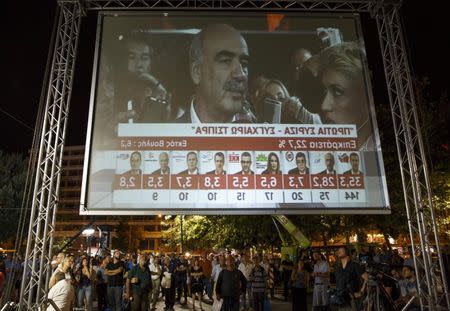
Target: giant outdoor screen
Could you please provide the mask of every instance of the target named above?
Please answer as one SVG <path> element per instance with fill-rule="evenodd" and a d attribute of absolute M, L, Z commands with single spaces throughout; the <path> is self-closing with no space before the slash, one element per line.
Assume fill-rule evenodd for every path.
<path fill-rule="evenodd" d="M 330 15 L 247 13 L 213 13 L 209 12 L 124 14 L 115 12 L 101 14 L 99 18 L 80 213 L 87 214 L 144 214 L 175 213 L 196 214 L 389 213 L 389 206 L 385 177 L 363 40 L 358 15 Z"/>

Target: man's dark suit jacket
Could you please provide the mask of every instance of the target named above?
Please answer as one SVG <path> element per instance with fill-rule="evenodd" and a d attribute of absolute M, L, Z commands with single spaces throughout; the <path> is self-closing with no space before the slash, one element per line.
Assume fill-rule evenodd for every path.
<path fill-rule="evenodd" d="M 211 175 L 216 175 L 215 170 L 213 170 L 211 171 L 205 173 Z M 224 170 L 221 175 L 225 175 L 226 173 L 226 171 Z"/>
<path fill-rule="evenodd" d="M 244 175 L 242 170 L 236 173 L 234 174 L 240 175 Z M 250 174 L 244 174 L 247 175 L 254 175 L 254 172 L 252 171 L 250 171 Z"/>
<path fill-rule="evenodd" d="M 358 170 L 358 173 L 357 174 L 353 174 L 352 171 L 353 170 L 349 170 L 347 171 L 346 171 L 342 174 L 349 174 L 353 175 L 362 174 L 362 172 Z"/>
<path fill-rule="evenodd" d="M 327 173 L 327 170 L 325 170 L 319 173 L 320 174 L 330 174 L 328 175 L 334 174 L 335 175 L 336 174 L 336 170 L 333 170 L 332 173 Z"/>
<path fill-rule="evenodd" d="M 181 175 L 189 175 L 189 170 L 187 169 L 183 171 L 177 174 Z M 198 168 L 197 170 L 197 174 L 191 174 L 193 175 L 197 175 L 198 173 Z"/>
<path fill-rule="evenodd" d="M 150 174 L 153 175 L 163 175 L 161 171 L 161 169 L 158 169 L 154 171 Z M 167 174 L 170 174 L 170 168 L 169 171 Z"/>
<path fill-rule="evenodd" d="M 288 171 L 288 174 L 300 174 L 299 170 L 296 166 L 296 168 L 294 168 Z M 307 172 L 304 174 L 309 174 L 309 170 L 308 166 L 305 170 Z"/>

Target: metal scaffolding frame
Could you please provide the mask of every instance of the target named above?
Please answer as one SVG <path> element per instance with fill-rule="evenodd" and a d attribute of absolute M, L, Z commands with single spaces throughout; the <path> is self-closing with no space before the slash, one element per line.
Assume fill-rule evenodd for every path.
<path fill-rule="evenodd" d="M 37 310 L 45 300 L 49 282 L 54 230 L 58 201 L 61 166 L 71 93 L 81 18 L 87 10 L 218 10 L 339 12 L 369 12 L 376 19 L 382 53 L 395 133 L 411 242 L 413 249 L 421 249 L 414 253 L 414 264 L 416 272 L 422 310 L 447 310 L 450 300 L 441 257 L 432 258 L 430 248 L 435 247 L 440 254 L 440 249 L 427 166 L 412 83 L 399 14 L 401 0 L 350 0 L 298 1 L 282 0 L 275 1 L 261 0 L 72 0 L 58 0 L 58 7 L 56 37 L 53 49 L 53 54 L 47 86 L 46 102 L 42 125 L 28 237 L 19 309 Z"/>

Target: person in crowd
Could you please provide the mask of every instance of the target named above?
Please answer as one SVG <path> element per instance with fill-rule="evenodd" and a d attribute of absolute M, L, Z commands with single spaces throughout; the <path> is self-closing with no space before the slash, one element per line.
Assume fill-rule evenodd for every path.
<path fill-rule="evenodd" d="M 76 276 L 78 281 L 77 298 L 77 303 L 79 308 L 82 308 L 84 304 L 84 300 L 86 300 L 86 307 L 87 311 L 91 311 L 93 307 L 93 290 L 92 286 L 95 278 L 95 273 L 91 264 L 92 260 L 87 257 L 82 257 L 81 261 L 81 265 L 76 272 Z"/>
<path fill-rule="evenodd" d="M 275 262 L 273 258 L 273 257 L 269 259 L 269 265 L 267 273 L 268 273 L 268 288 L 270 295 L 271 298 L 274 298 L 275 284 L 276 283 Z"/>
<path fill-rule="evenodd" d="M 56 273 L 60 272 L 64 273 L 65 277 L 65 278 L 70 280 L 73 279 L 72 272 L 72 267 L 74 263 L 74 258 L 71 256 L 66 256 L 61 262 L 51 277 L 49 283 L 49 289 L 50 289 L 56 284 L 56 280 L 55 277 Z"/>
<path fill-rule="evenodd" d="M 202 281 L 203 277 L 203 272 L 202 268 L 199 264 L 199 260 L 195 257 L 191 270 L 191 276 L 192 280 L 191 285 L 191 291 L 193 303 L 193 308 L 195 311 L 195 302 L 198 298 L 200 310 L 203 310 L 202 303 L 203 289 L 203 285 Z"/>
<path fill-rule="evenodd" d="M 46 309 L 48 311 L 72 311 L 74 307 L 75 301 L 75 291 L 70 279 L 66 279 L 65 273 L 61 271 L 57 271 L 54 275 L 54 280 L 55 284 L 50 289 L 47 296 L 49 300 L 50 300 L 55 304 L 57 308 L 56 309 L 51 302 Z"/>
<path fill-rule="evenodd" d="M 150 256 L 149 264 L 149 268 L 151 275 L 152 285 L 151 304 L 151 310 L 156 310 L 156 305 L 158 301 L 160 289 L 161 282 L 162 268 L 159 257 Z"/>
<path fill-rule="evenodd" d="M 282 274 L 283 284 L 283 295 L 286 301 L 288 299 L 289 295 L 289 290 L 292 273 L 294 266 L 294 264 L 290 259 L 288 254 L 286 254 L 284 259 L 281 263 Z"/>
<path fill-rule="evenodd" d="M 222 311 L 239 311 L 239 298 L 242 292 L 246 290 L 247 282 L 245 277 L 239 269 L 235 269 L 235 263 L 232 257 L 226 257 L 226 268 L 220 271 L 217 281 L 216 290 L 216 296 L 218 300 L 223 299 Z"/>
<path fill-rule="evenodd" d="M 328 287 L 330 283 L 330 271 L 328 263 L 324 260 L 323 255 L 318 252 L 313 252 L 313 258 L 315 262 L 313 272 L 311 275 L 314 279 L 314 285 L 312 305 L 313 307 L 313 311 L 323 311 L 327 310 L 329 305 L 328 296 Z"/>
<path fill-rule="evenodd" d="M 345 42 L 328 47 L 320 52 L 319 59 L 319 65 L 317 70 L 317 74 L 322 83 L 325 90 L 325 94 L 321 104 L 319 118 L 305 109 L 300 101 L 289 101 L 286 106 L 289 111 L 294 114 L 300 123 L 311 124 L 331 123 L 338 124 L 355 124 L 358 133 L 357 140 L 358 149 L 363 150 L 374 150 L 374 141 L 372 135 L 371 124 L 369 118 L 369 111 L 368 98 L 366 92 L 363 65 L 364 51 L 356 42 Z"/>
<path fill-rule="evenodd" d="M 2 296 L 6 281 L 6 270 L 4 261 L 1 258 L 0 261 L 0 299 Z"/>
<path fill-rule="evenodd" d="M 222 270 L 226 268 L 225 261 L 225 257 L 221 254 L 220 253 L 217 259 L 217 263 L 215 263 L 212 270 L 211 277 L 213 284 L 213 298 L 214 302 L 220 300 L 217 296 L 216 294 L 217 282 L 219 275 Z"/>
<path fill-rule="evenodd" d="M 123 277 L 125 270 L 124 264 L 121 259 L 121 254 L 119 250 L 115 250 L 112 260 L 106 265 L 105 269 L 105 273 L 107 277 L 107 286 L 108 306 L 111 311 L 121 311 L 123 288 Z"/>
<path fill-rule="evenodd" d="M 396 305 L 402 308 L 412 299 L 414 300 L 406 310 L 412 311 L 416 311 L 420 310 L 420 304 L 418 300 L 417 293 L 418 295 L 417 284 L 414 268 L 410 266 L 404 266 L 402 269 L 402 274 L 403 280 L 399 281 L 400 293 L 400 297 L 395 301 Z"/>
<path fill-rule="evenodd" d="M 253 311 L 263 311 L 264 307 L 264 301 L 267 290 L 267 286 L 268 276 L 265 270 L 262 265 L 262 262 L 258 256 L 255 256 L 254 261 L 254 266 L 249 276 L 248 280 L 251 284 L 251 289 L 253 301 Z"/>
<path fill-rule="evenodd" d="M 357 310 L 357 303 L 356 298 L 358 298 L 361 286 L 361 279 L 362 271 L 360 266 L 355 262 L 351 260 L 350 251 L 343 247 L 338 248 L 336 264 L 334 270 L 336 282 L 336 300 L 333 302 L 336 306 L 338 310 Z"/>
<path fill-rule="evenodd" d="M 209 300 L 212 300 L 212 283 L 211 279 L 212 267 L 212 260 L 213 254 L 209 254 L 206 258 L 202 256 L 199 262 L 199 264 L 202 268 L 203 273 L 203 277 L 202 279 L 205 290 L 205 294 L 206 294 Z"/>
<path fill-rule="evenodd" d="M 107 281 L 105 273 L 105 268 L 108 263 L 110 258 L 106 257 L 102 260 L 101 260 L 100 264 L 96 273 L 96 288 L 97 300 L 98 304 L 97 309 L 98 311 L 102 311 L 106 309 L 107 305 Z"/>
<path fill-rule="evenodd" d="M 250 275 L 252 271 L 254 266 L 252 262 L 248 260 L 246 254 L 241 254 L 240 263 L 238 266 L 238 268 L 243 274 L 247 281 L 247 286 L 246 291 L 243 292 L 241 297 L 242 299 L 242 304 L 244 309 L 247 309 L 247 303 L 248 301 L 248 306 L 252 306 L 253 304 L 251 285 L 249 281 Z"/>
<path fill-rule="evenodd" d="M 304 261 L 299 260 L 292 271 L 291 277 L 292 285 L 292 311 L 303 311 L 307 310 L 307 294 L 308 274 L 305 268 Z"/>
<path fill-rule="evenodd" d="M 62 252 L 61 252 L 57 254 L 55 259 L 56 260 L 52 261 L 52 265 L 53 273 L 57 268 L 57 267 L 61 265 L 62 260 L 66 257 L 66 254 Z"/>
<path fill-rule="evenodd" d="M 176 268 L 176 264 L 175 260 L 171 260 L 167 255 L 164 259 L 164 264 L 162 267 L 162 275 L 161 286 L 163 289 L 165 301 L 165 311 L 173 311 L 174 306 L 175 302 L 175 290 L 176 286 L 175 282 L 174 273 Z"/>
<path fill-rule="evenodd" d="M 138 264 L 134 265 L 128 273 L 126 282 L 125 299 L 129 300 L 132 296 L 131 307 L 133 311 L 148 311 L 148 299 L 152 289 L 152 283 L 150 271 L 146 265 L 146 261 L 145 254 L 140 253 L 138 259 Z"/>
<path fill-rule="evenodd" d="M 179 304 L 186 305 L 187 303 L 188 292 L 187 279 L 188 262 L 184 256 L 180 255 L 178 259 L 177 264 L 175 275 L 177 292 L 177 301 Z M 181 297 L 183 294 L 184 300 L 182 304 L 181 302 Z"/>
<path fill-rule="evenodd" d="M 401 294 L 400 289 L 400 284 L 403 278 L 402 275 L 402 270 L 396 267 L 394 267 L 391 271 L 391 275 L 394 280 L 395 280 L 390 294 L 391 298 L 395 301 L 399 298 Z"/>
<path fill-rule="evenodd" d="M 273 152 L 272 152 L 268 154 L 268 159 L 266 169 L 260 174 L 281 174 L 280 163 L 279 158 L 277 154 Z"/>
<path fill-rule="evenodd" d="M 246 95 L 248 80 L 248 70 L 249 54 L 247 44 L 241 34 L 231 26 L 224 24 L 213 24 L 208 26 L 194 36 L 190 48 L 189 59 L 190 73 L 195 89 L 195 94 L 192 98 L 186 113 L 176 121 L 183 123 L 223 123 L 232 122 L 236 115 L 243 112 L 246 101 Z"/>

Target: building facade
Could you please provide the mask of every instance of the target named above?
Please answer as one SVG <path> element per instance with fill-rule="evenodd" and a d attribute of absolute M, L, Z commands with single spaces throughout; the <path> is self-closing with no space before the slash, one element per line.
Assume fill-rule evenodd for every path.
<path fill-rule="evenodd" d="M 64 151 L 61 175 L 58 206 L 55 231 L 54 235 L 56 247 L 63 245 L 72 238 L 78 236 L 69 247 L 73 250 L 86 248 L 88 242 L 87 237 L 79 233 L 91 222 L 95 219 L 91 226 L 95 231 L 89 243 L 94 251 L 100 242 L 99 235 L 102 230 L 103 234 L 110 230 L 112 237 L 109 242 L 110 248 L 118 248 L 114 243 L 114 237 L 119 238 L 126 239 L 128 230 L 130 242 L 139 233 L 139 239 L 138 248 L 141 250 L 158 252 L 163 251 L 168 251 L 162 247 L 161 218 L 157 216 L 94 216 L 80 215 L 79 212 L 85 150 L 85 146 L 65 146 Z"/>

